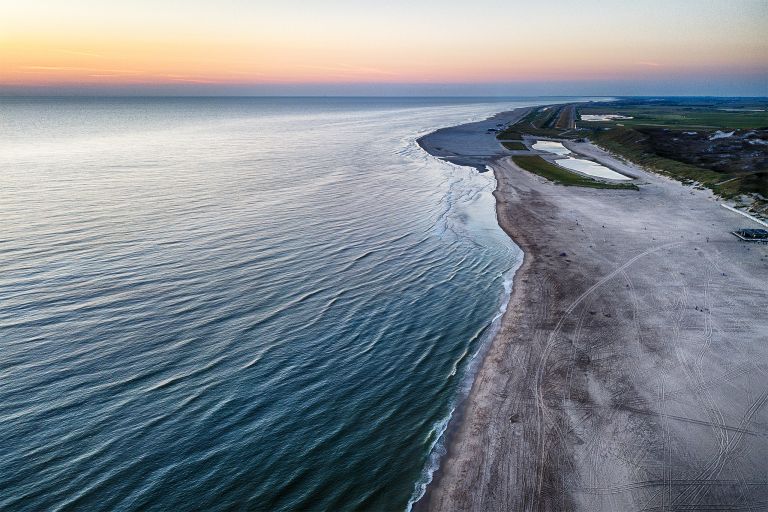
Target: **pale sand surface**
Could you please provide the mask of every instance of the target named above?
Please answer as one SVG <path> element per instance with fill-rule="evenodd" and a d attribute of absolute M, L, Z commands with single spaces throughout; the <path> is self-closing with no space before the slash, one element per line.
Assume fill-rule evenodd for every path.
<path fill-rule="evenodd" d="M 749 220 L 723 208 L 705 191 L 697 191 L 614 159 L 592 145 L 568 145 L 610 167 L 639 177 L 640 191 L 600 190 L 555 185 L 518 168 L 507 157 L 492 163 L 498 182 L 497 211 L 501 227 L 526 251 L 523 265 L 516 275 L 513 294 L 499 333 L 488 351 L 451 438 L 438 476 L 417 508 L 446 511 L 513 511 L 768 510 L 768 246 L 742 243 L 729 232 L 750 225 Z"/>

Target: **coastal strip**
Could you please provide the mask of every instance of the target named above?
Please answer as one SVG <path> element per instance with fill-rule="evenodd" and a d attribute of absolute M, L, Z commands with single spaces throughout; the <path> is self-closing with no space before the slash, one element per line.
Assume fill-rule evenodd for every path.
<path fill-rule="evenodd" d="M 640 190 L 618 190 L 560 186 L 519 168 L 509 157 L 519 152 L 504 149 L 489 129 L 501 117 L 518 120 L 527 110 L 521 109 L 481 122 L 440 130 L 418 141 L 427 152 L 463 165 L 490 165 L 497 179 L 496 199 L 499 224 L 525 253 L 501 327 L 485 355 L 469 395 L 455 418 L 440 469 L 416 509 L 445 511 L 572 510 L 594 511 L 691 509 L 761 509 L 768 506 L 768 318 L 768 247 L 741 242 L 730 234 L 750 221 L 725 209 L 709 191 L 695 189 L 621 161 L 587 143 L 579 150 L 610 168 L 628 167 Z"/>

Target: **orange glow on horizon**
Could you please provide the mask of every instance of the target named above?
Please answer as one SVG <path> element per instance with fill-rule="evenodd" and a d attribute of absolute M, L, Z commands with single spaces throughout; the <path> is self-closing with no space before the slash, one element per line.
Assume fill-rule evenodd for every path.
<path fill-rule="evenodd" d="M 389 55 L 378 55 L 373 63 L 363 55 L 312 55 L 302 52 L 276 51 L 261 51 L 257 48 L 199 42 L 180 43 L 128 41 L 82 45 L 45 44 L 38 41 L 18 41 L 11 43 L 4 42 L 0 51 L 0 75 L 4 84 L 31 85 L 94 83 L 105 84 L 180 83 L 218 83 L 222 84 L 265 83 L 446 83 L 601 79 L 658 76 L 687 72 L 695 75 L 711 72 L 738 74 L 764 72 L 768 66 L 761 62 L 733 62 L 727 59 L 678 62 L 668 59 L 644 60 L 642 56 L 626 52 L 621 58 L 608 61 L 601 57 L 577 56 L 567 52 L 540 54 L 497 54 L 478 59 L 467 57 L 433 54 L 426 58 L 397 59 Z"/>
<path fill-rule="evenodd" d="M 190 15 L 179 16 L 178 5 L 161 1 L 159 11 L 153 4 L 138 0 L 133 4 L 97 3 L 86 0 L 63 0 L 64 7 L 8 5 L 6 21 L 0 21 L 0 85 L 41 86 L 92 84 L 239 84 L 364 83 L 483 83 L 598 80 L 717 75 L 768 75 L 768 42 L 763 36 L 768 20 L 759 16 L 768 9 L 760 6 L 745 23 L 723 26 L 714 14 L 697 19 L 685 11 L 687 26 L 648 11 L 633 12 L 617 7 L 605 15 L 602 3 L 585 0 L 568 16 L 552 18 L 550 13 L 520 8 L 511 14 L 505 4 L 489 1 L 506 19 L 480 9 L 469 11 L 447 0 L 440 12 L 419 17 L 418 7 L 403 6 L 402 13 L 374 12 L 329 0 L 330 10 L 308 7 L 309 13 L 281 12 L 279 7 L 258 5 L 249 7 L 234 0 L 225 3 L 239 6 L 239 11 L 219 12 L 206 5 L 190 0 Z M 459 15 L 482 17 L 481 31 L 472 31 Z M 639 16 L 655 16 L 653 26 L 637 22 Z M 61 17 L 69 16 L 69 23 L 59 23 Z M 588 30 L 591 21 L 600 30 Z M 431 23 L 439 15 L 445 19 Z"/>

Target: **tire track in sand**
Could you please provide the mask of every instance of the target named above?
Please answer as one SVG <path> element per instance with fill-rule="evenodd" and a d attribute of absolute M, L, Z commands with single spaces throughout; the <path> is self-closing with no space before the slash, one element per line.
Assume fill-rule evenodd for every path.
<path fill-rule="evenodd" d="M 673 242 L 648 249 L 634 256 L 595 283 L 572 302 L 560 317 L 555 327 L 548 337 L 535 373 L 534 391 L 537 413 L 537 482 L 535 499 L 532 503 L 534 509 L 538 507 L 538 502 L 540 501 L 544 475 L 544 449 L 545 445 L 544 430 L 544 420 L 548 413 L 544 400 L 542 386 L 546 362 L 553 349 L 556 338 L 565 320 L 584 300 L 601 287 L 641 258 L 662 250 L 681 245 L 687 242 Z"/>

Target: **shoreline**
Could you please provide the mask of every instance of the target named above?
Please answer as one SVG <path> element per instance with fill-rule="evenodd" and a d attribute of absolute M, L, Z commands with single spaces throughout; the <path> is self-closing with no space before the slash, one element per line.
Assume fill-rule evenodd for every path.
<path fill-rule="evenodd" d="M 481 173 L 493 171 L 489 164 L 489 158 L 496 158 L 518 152 L 507 150 L 499 144 L 495 143 L 495 133 L 490 144 L 478 137 L 467 144 L 466 135 L 488 135 L 487 130 L 498 126 L 499 123 L 514 123 L 528 113 L 532 107 L 521 107 L 513 110 L 498 112 L 484 119 L 440 128 L 417 138 L 417 145 L 426 153 L 459 166 L 471 167 Z M 433 453 L 439 447 L 443 453 L 437 457 L 438 465 L 431 471 L 429 480 L 420 497 L 414 501 L 409 501 L 405 511 L 421 511 L 429 497 L 430 491 L 441 477 L 442 461 L 448 456 L 452 437 L 463 416 L 465 406 L 477 373 L 483 365 L 483 360 L 491 347 L 507 313 L 516 286 L 515 281 L 525 259 L 524 251 L 510 238 L 511 243 L 520 249 L 522 258 L 507 272 L 511 273 L 509 288 L 497 314 L 487 326 L 492 330 L 488 338 L 479 347 L 466 369 L 469 373 L 466 385 L 462 384 L 455 399 L 454 408 L 447 418 L 447 423 L 430 451 L 429 462 Z M 484 147 L 486 154 L 474 154 L 467 156 L 447 150 L 443 146 L 459 144 L 464 151 L 468 150 L 473 152 L 478 142 Z M 449 144 L 430 140 L 444 133 L 449 137 Z M 499 223 L 496 193 L 498 182 L 492 193 L 495 201 L 494 212 L 497 224 Z M 452 133 L 457 129 L 463 130 L 459 138 L 454 138 Z"/>
<path fill-rule="evenodd" d="M 657 474 L 659 464 L 692 477 L 716 443 L 728 444 L 716 425 L 728 423 L 725 412 L 736 403 L 748 411 L 755 404 L 727 388 L 704 392 L 711 374 L 719 375 L 728 371 L 728 354 L 714 341 L 712 313 L 701 322 L 699 305 L 683 308 L 687 329 L 665 309 L 644 315 L 645 304 L 661 297 L 676 305 L 680 276 L 701 263 L 701 256 L 739 276 L 742 293 L 737 311 L 753 324 L 741 333 L 751 346 L 745 360 L 768 360 L 768 351 L 756 343 L 768 328 L 759 306 L 768 306 L 768 296 L 759 285 L 768 281 L 768 250 L 737 245 L 727 229 L 736 221 L 707 193 L 694 190 L 584 146 L 600 163 L 625 167 L 640 179 L 641 191 L 593 190 L 559 186 L 520 170 L 506 157 L 518 152 L 505 150 L 478 156 L 470 138 L 493 138 L 476 122 L 422 136 L 418 144 L 431 154 L 462 164 L 462 150 L 468 151 L 473 166 L 483 159 L 496 175 L 496 217 L 502 229 L 523 252 L 523 262 L 514 275 L 511 296 L 499 328 L 479 362 L 469 394 L 459 403 L 446 431 L 445 452 L 423 497 L 414 506 L 414 510 L 622 510 L 642 501 L 666 508 L 676 505 L 731 504 L 745 501 L 743 487 L 722 490 L 716 485 L 692 483 L 673 490 L 669 468 Z M 734 464 L 736 474 L 751 476 L 755 484 L 768 486 L 761 463 L 768 455 L 764 442 Z M 704 348 L 697 345 L 698 336 L 670 350 L 668 330 L 686 335 L 691 331 L 710 333 Z M 641 451 L 649 463 L 642 478 L 639 469 L 615 454 Z M 690 433 L 676 423 L 707 426 L 711 432 L 683 441 L 677 438 Z M 657 271 L 665 263 L 677 269 L 672 287 L 663 285 L 668 270 Z M 671 386 L 683 404 L 666 402 L 663 390 Z M 768 372 L 743 373 L 762 380 L 768 401 Z M 689 295 L 702 296 L 694 281 L 682 284 Z M 578 415 L 590 410 L 592 428 L 585 428 Z M 679 221 L 670 234 L 666 225 L 671 218 Z M 716 460 L 710 464 L 720 472 L 729 470 Z M 584 489 L 622 489 L 602 494 Z M 465 138 L 459 146 L 444 147 L 457 138 Z M 518 109 L 505 115 L 523 115 L 528 109 Z M 732 310 L 720 320 L 733 323 Z M 669 448 L 672 438 L 685 449 Z M 619 425 L 630 428 L 630 433 L 618 434 Z M 650 374 L 657 379 L 653 385 L 644 384 Z M 766 412 L 760 405 L 751 418 Z M 709 244 L 706 255 L 698 245 Z M 706 356 L 721 364 L 706 363 Z M 599 364 L 610 355 L 610 364 Z M 689 351 L 699 354 L 691 361 Z M 682 418 L 671 424 L 670 416 Z"/>
<path fill-rule="evenodd" d="M 421 149 L 432 156 L 460 166 L 471 167 L 481 173 L 491 171 L 496 181 L 496 186 L 492 194 L 495 200 L 494 211 L 497 223 L 514 245 L 520 249 L 522 257 L 516 267 L 511 269 L 512 275 L 512 282 L 504 311 L 499 313 L 499 323 L 491 337 L 476 354 L 477 362 L 470 379 L 468 391 L 457 396 L 455 407 L 448 418 L 447 424 L 436 444 L 441 444 L 444 451 L 438 458 L 438 466 L 431 472 L 431 477 L 422 494 L 416 501 L 409 501 L 406 511 L 421 512 L 427 510 L 433 488 L 438 486 L 443 473 L 444 462 L 451 454 L 452 440 L 462 422 L 475 379 L 483 366 L 485 358 L 493 345 L 513 302 L 516 290 L 521 289 L 517 279 L 527 261 L 526 252 L 501 224 L 499 216 L 498 177 L 491 164 L 495 159 L 520 153 L 520 151 L 507 150 L 497 140 L 494 134 L 487 134 L 489 128 L 497 128 L 499 123 L 514 123 L 526 115 L 535 105 L 496 113 L 483 120 L 440 128 L 420 137 L 415 140 Z M 485 150 L 479 153 L 475 150 L 479 146 Z"/>

